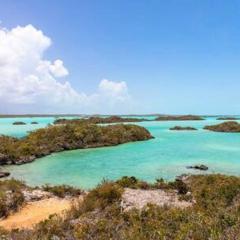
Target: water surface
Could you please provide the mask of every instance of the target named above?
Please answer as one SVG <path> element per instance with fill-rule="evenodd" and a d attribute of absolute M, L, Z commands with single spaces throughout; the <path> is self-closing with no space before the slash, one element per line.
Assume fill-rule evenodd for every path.
<path fill-rule="evenodd" d="M 206 164 L 209 168 L 209 172 L 230 174 L 231 175 L 240 175 L 240 134 L 236 133 L 219 133 L 211 132 L 201 129 L 206 125 L 221 123 L 212 117 L 208 117 L 205 121 L 180 121 L 155 122 L 157 121 L 136 123 L 147 128 L 155 138 L 151 140 L 120 145 L 119 146 L 69 151 L 58 153 L 39 159 L 32 163 L 19 166 L 8 166 L 7 170 L 11 171 L 11 175 L 16 178 L 26 181 L 29 185 L 41 185 L 46 183 L 55 184 L 68 184 L 85 188 L 91 188 L 97 184 L 103 179 L 116 179 L 125 175 L 131 176 L 133 175 L 147 181 L 153 181 L 157 178 L 161 177 L 170 180 L 183 173 L 200 173 L 186 168 L 186 166 L 196 164 Z M 24 121 L 38 121 L 40 125 L 9 126 L 9 119 L 0 119 L 0 129 L 1 133 L 17 136 L 24 136 L 30 130 L 47 125 L 52 122 L 55 118 L 42 118 L 36 119 L 31 118 Z M 170 131 L 169 128 L 178 125 L 195 127 L 199 131 Z M 12 122 L 17 119 L 11 119 Z"/>

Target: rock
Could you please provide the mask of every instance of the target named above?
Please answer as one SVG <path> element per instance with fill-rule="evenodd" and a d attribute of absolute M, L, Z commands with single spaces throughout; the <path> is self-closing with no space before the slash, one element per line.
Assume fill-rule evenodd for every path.
<path fill-rule="evenodd" d="M 31 124 L 38 124 L 38 122 L 31 122 Z"/>
<path fill-rule="evenodd" d="M 12 125 L 26 125 L 26 123 L 25 122 L 17 121 L 12 123 L 14 124 Z"/>
<path fill-rule="evenodd" d="M 21 156 L 15 163 L 16 165 L 20 165 L 25 163 L 29 163 L 35 160 L 36 158 L 37 157 L 33 155 L 31 156 Z"/>
<path fill-rule="evenodd" d="M 171 207 L 184 208 L 191 207 L 193 203 L 185 201 L 183 201 L 179 200 L 178 194 L 175 192 L 165 191 L 160 189 L 152 190 L 135 189 L 125 188 L 122 196 L 121 207 L 123 211 L 127 211 L 135 208 L 140 210 L 144 208 L 147 204 L 153 204 L 157 205 L 161 207 L 166 206 Z"/>
<path fill-rule="evenodd" d="M 208 170 L 208 167 L 202 164 L 200 165 L 189 166 L 186 168 L 191 169 L 193 169 L 205 171 Z"/>
<path fill-rule="evenodd" d="M 190 176 L 189 174 L 183 174 L 178 176 L 174 179 L 177 181 L 181 181 L 185 183 L 186 183 L 186 182 Z"/>
<path fill-rule="evenodd" d="M 6 154 L 4 154 L 0 153 L 0 165 L 7 164 L 9 163 L 7 162 L 11 163 L 12 162 Z"/>
<path fill-rule="evenodd" d="M 0 172 L 0 178 L 8 177 L 10 174 L 9 172 Z"/>
<path fill-rule="evenodd" d="M 27 190 L 23 190 L 22 192 L 24 196 L 25 201 L 36 201 L 52 197 L 53 195 L 49 192 L 38 189 L 31 191 Z"/>

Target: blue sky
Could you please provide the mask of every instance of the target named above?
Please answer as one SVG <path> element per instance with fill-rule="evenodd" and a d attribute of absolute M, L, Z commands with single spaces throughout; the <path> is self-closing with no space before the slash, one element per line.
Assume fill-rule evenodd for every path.
<path fill-rule="evenodd" d="M 240 1 L 227 0 L 170 0 L 166 1 L 160 0 L 135 0 L 131 1 L 123 0 L 79 1 L 75 0 L 27 1 L 6 1 L 0 0 L 0 13 L 1 27 L 10 31 L 18 26 L 24 27 L 30 24 L 50 39 L 52 43 L 43 53 L 42 58 L 52 61 L 60 58 L 69 74 L 62 79 L 56 81 L 62 83 L 67 80 L 75 92 L 85 95 L 65 105 L 60 102 L 53 104 L 40 104 L 40 98 L 34 97 L 38 94 L 31 89 L 31 101 L 27 101 L 25 94 L 29 95 L 29 91 L 16 91 L 16 95 L 8 97 L 17 100 L 12 102 L 7 101 L 8 96 L 7 89 L 2 96 L 0 108 L 1 113 L 54 112 L 93 113 L 160 113 L 183 114 L 189 113 L 196 114 L 240 114 L 239 93 L 240 83 Z M 0 86 L 5 84 L 0 71 Z M 107 79 L 104 85 L 101 89 L 100 84 L 103 79 Z M 45 97 L 53 95 L 49 90 L 48 94 L 40 95 Z M 39 89 L 34 87 L 34 91 Z"/>

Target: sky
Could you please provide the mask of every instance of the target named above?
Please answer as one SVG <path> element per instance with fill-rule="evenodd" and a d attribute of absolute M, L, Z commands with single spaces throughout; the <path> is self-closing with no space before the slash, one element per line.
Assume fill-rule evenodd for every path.
<path fill-rule="evenodd" d="M 78 0 L 43 0 L 39 1 L 35 0 L 0 0 L 0 114 L 53 113 L 114 114 L 148 114 L 153 113 L 176 114 L 240 114 L 240 1 L 234 0 L 116 0 L 90 0 L 86 1 Z"/>

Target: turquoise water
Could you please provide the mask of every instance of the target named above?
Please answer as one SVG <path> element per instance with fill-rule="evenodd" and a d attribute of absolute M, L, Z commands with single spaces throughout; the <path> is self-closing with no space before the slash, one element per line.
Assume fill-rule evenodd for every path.
<path fill-rule="evenodd" d="M 183 173 L 200 173 L 186 168 L 186 166 L 196 164 L 206 164 L 209 168 L 208 172 L 221 173 L 232 175 L 240 175 L 240 134 L 236 133 L 215 133 L 201 129 L 206 125 L 216 124 L 221 122 L 212 117 L 208 117 L 206 121 L 195 121 L 177 122 L 173 121 L 165 122 L 142 122 L 137 124 L 145 127 L 151 132 L 155 139 L 147 141 L 124 144 L 118 146 L 94 149 L 77 150 L 58 153 L 39 159 L 32 163 L 19 166 L 9 166 L 5 168 L 10 171 L 12 176 L 25 181 L 31 185 L 41 185 L 46 183 L 55 184 L 68 184 L 85 188 L 91 188 L 97 184 L 103 179 L 116 179 L 124 175 L 132 176 L 133 175 L 147 181 L 153 181 L 157 178 L 161 177 L 170 180 Z M 53 121 L 53 118 L 38 118 L 39 126 L 32 126 L 29 124 L 25 126 L 15 126 L 9 125 L 9 119 L 1 119 L 0 126 L 0 133 L 9 134 L 15 136 L 23 136 L 28 131 L 41 126 L 45 126 Z M 176 125 L 198 127 L 198 131 L 170 131 L 169 128 Z M 28 120 L 33 122 L 33 118 Z"/>
<path fill-rule="evenodd" d="M 0 134 L 7 135 L 15 137 L 22 137 L 26 135 L 29 132 L 37 129 L 40 128 L 46 127 L 49 123 L 51 123 L 56 119 L 53 117 L 44 118 L 42 117 L 34 117 L 32 118 L 0 118 Z M 27 123 L 26 125 L 12 125 L 13 121 L 14 123 L 16 121 L 21 121 Z M 30 123 L 34 121 L 38 122 L 38 124 L 32 124 Z"/>
<path fill-rule="evenodd" d="M 45 127 L 49 124 L 53 123 L 56 118 L 54 117 L 19 117 L 15 118 L 0 118 L 0 134 L 3 135 L 7 135 L 19 138 L 26 136 L 28 133 L 37 129 Z M 14 121 L 15 123 L 16 121 L 20 121 L 26 123 L 26 125 L 13 125 Z M 80 118 L 78 117 L 65 117 L 64 118 L 69 119 L 76 118 Z M 31 124 L 31 122 L 38 122 L 38 124 Z"/>

